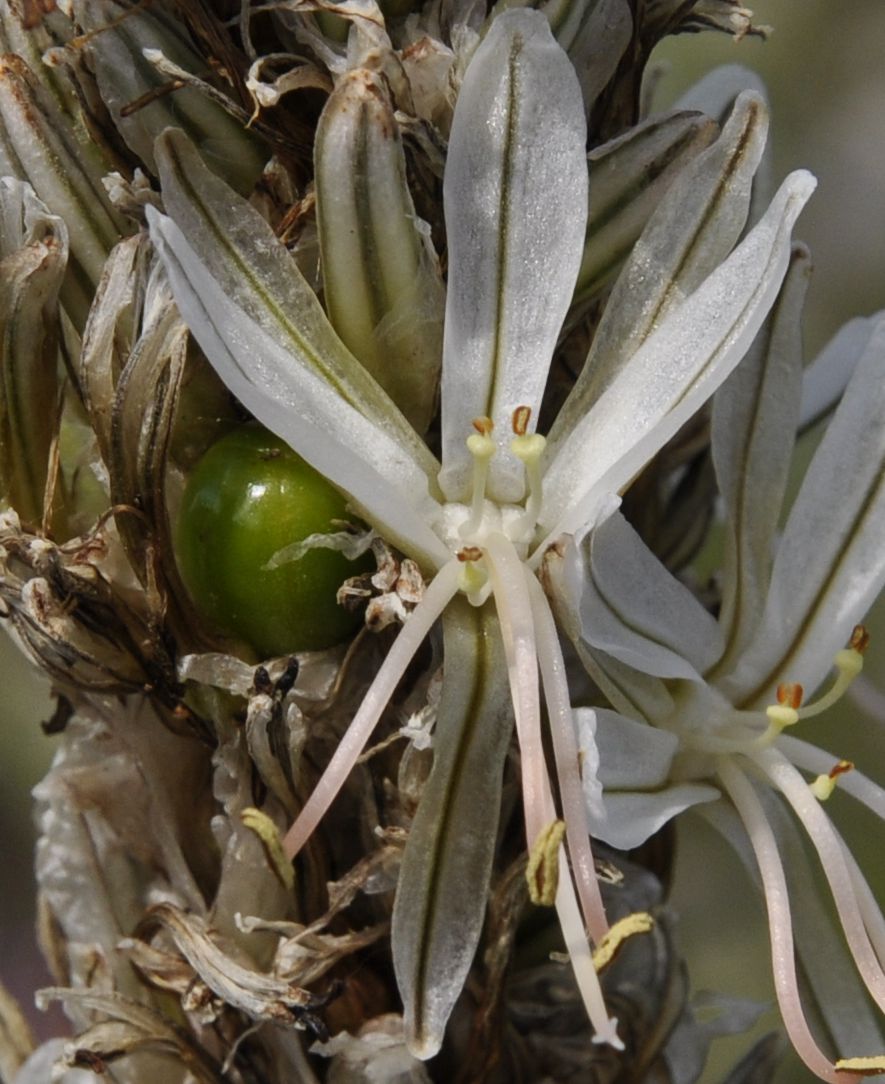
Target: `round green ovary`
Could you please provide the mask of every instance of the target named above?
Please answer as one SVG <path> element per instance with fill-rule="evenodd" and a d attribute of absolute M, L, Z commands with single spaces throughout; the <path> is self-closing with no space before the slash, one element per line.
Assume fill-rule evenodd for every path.
<path fill-rule="evenodd" d="M 202 458 L 187 481 L 177 531 L 177 551 L 181 574 L 199 610 L 219 631 L 247 642 L 263 657 L 326 648 L 344 640 L 357 626 L 360 619 L 336 604 L 336 592 L 345 579 L 369 568 L 367 557 L 352 562 L 333 549 L 315 549 L 270 571 L 264 566 L 281 549 L 312 534 L 339 531 L 333 520 L 349 519 L 343 497 L 276 436 L 259 427 L 248 424 L 220 439 Z"/>

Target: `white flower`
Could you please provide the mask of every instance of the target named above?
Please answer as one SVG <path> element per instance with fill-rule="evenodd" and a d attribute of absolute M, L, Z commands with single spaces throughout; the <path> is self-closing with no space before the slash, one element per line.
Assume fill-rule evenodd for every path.
<path fill-rule="evenodd" d="M 589 670 L 619 711 L 576 712 L 579 734 L 594 745 L 601 766 L 587 793 L 592 833 L 621 848 L 637 847 L 668 820 L 693 805 L 720 830 L 760 878 L 768 910 L 776 993 L 787 1031 L 802 1060 L 821 1080 L 851 1080 L 854 1070 L 883 1071 L 883 1058 L 850 1058 L 834 1064 L 819 1048 L 805 1019 L 797 985 L 794 932 L 818 1007 L 838 1044 L 846 1050 L 881 1045 L 881 1031 L 854 976 L 854 967 L 881 1011 L 885 1011 L 885 922 L 862 874 L 822 807 L 836 784 L 885 819 L 885 792 L 842 759 L 791 735 L 797 723 L 832 706 L 861 668 L 866 635 L 858 624 L 885 582 L 885 317 L 852 322 L 808 371 L 827 375 L 805 399 L 808 414 L 815 399 L 829 400 L 828 380 L 837 369 L 853 374 L 775 546 L 802 394 L 802 355 L 798 320 L 808 272 L 808 257 L 799 249 L 772 316 L 747 360 L 717 394 L 713 405 L 712 452 L 725 509 L 726 549 L 722 607 L 717 621 L 667 572 L 619 513 L 598 529 L 582 556 L 579 546 L 548 563 L 552 589 Z M 795 822 L 808 834 L 829 884 L 853 967 L 819 903 Z M 829 689 L 808 703 L 803 695 L 823 685 L 835 659 L 837 677 Z M 797 919 L 792 919 L 789 896 L 801 893 Z"/>
<path fill-rule="evenodd" d="M 792 224 L 815 184 L 805 172 L 790 176 L 759 223 L 729 255 L 745 223 L 750 184 L 764 137 L 764 111 L 759 100 L 746 99 L 701 172 L 675 194 L 639 246 L 593 378 L 578 384 L 561 422 L 546 441 L 534 429 L 550 363 L 581 260 L 587 204 L 584 110 L 575 73 L 540 14 L 513 10 L 495 19 L 467 70 L 454 118 L 444 179 L 449 266 L 442 373 L 442 455 L 439 463 L 390 398 L 344 348 L 290 256 L 257 214 L 207 171 L 184 139 L 167 132 L 157 149 L 167 217 L 151 214 L 151 228 L 183 316 L 222 379 L 254 415 L 349 496 L 354 509 L 388 541 L 417 562 L 432 582 L 401 631 L 313 795 L 286 838 L 289 854 L 296 854 L 336 795 L 421 642 L 443 616 L 445 669 L 432 771 L 405 850 L 394 914 L 393 950 L 410 1048 L 423 1058 L 435 1053 L 472 959 L 481 929 L 494 849 L 504 760 L 514 717 L 520 745 L 527 840 L 533 854 L 548 850 L 538 894 L 553 896 L 581 991 L 600 1040 L 621 1045 L 604 1008 L 584 929 L 597 944 L 608 932 L 590 851 L 563 661 L 550 609 L 535 573 L 548 544 L 566 531 L 588 530 L 614 507 L 616 495 L 734 368 L 754 337 L 786 273 Z M 539 671 L 551 727 L 571 868 L 549 829 L 557 817 L 542 746 Z"/>

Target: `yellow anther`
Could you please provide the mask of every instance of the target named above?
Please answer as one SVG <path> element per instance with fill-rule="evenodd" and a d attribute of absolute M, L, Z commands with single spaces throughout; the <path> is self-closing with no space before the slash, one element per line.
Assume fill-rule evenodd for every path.
<path fill-rule="evenodd" d="M 558 884 L 558 871 L 559 851 L 565 831 L 565 823 L 557 819 L 540 832 L 530 850 L 526 872 L 530 898 L 533 903 L 540 906 L 554 906 Z"/>
<path fill-rule="evenodd" d="M 847 772 L 853 770 L 854 766 L 852 762 L 845 760 L 840 760 L 833 767 L 828 774 L 821 774 L 808 785 L 816 797 L 821 801 L 827 800 L 833 792 L 839 777 Z"/>
<path fill-rule="evenodd" d="M 649 932 L 654 927 L 654 918 L 646 912 L 634 912 L 615 922 L 594 950 L 592 956 L 594 967 L 598 973 L 613 960 L 620 948 L 627 939 L 637 934 Z"/>
<path fill-rule="evenodd" d="M 839 1072 L 850 1072 L 862 1075 L 873 1076 L 885 1072 L 885 1055 L 875 1055 L 877 1056 L 856 1057 L 840 1059 L 835 1062 L 835 1069 Z"/>
<path fill-rule="evenodd" d="M 269 816 L 256 808 L 248 807 L 241 811 L 240 818 L 245 827 L 254 832 L 261 842 L 273 871 L 285 888 L 291 890 L 294 885 L 294 868 L 285 855 L 279 830 Z"/>

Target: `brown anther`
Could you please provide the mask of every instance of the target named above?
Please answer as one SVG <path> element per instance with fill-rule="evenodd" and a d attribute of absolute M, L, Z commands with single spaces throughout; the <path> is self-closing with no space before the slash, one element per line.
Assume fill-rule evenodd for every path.
<path fill-rule="evenodd" d="M 847 760 L 842 759 L 835 764 L 828 774 L 830 779 L 835 779 L 839 776 L 853 770 L 854 768 L 854 764 Z"/>
<path fill-rule="evenodd" d="M 479 547 L 473 546 L 467 546 L 458 551 L 456 555 L 457 559 L 463 563 L 473 562 L 481 559 L 482 555 L 482 551 Z"/>
<path fill-rule="evenodd" d="M 518 407 L 513 411 L 512 418 L 512 428 L 515 435 L 520 437 L 526 434 L 531 416 L 531 407 L 523 405 Z"/>
<path fill-rule="evenodd" d="M 777 686 L 776 694 L 777 702 L 781 705 L 789 707 L 795 710 L 800 707 L 804 693 L 802 685 L 798 683 L 783 683 Z"/>
<path fill-rule="evenodd" d="M 864 653 L 868 646 L 870 638 L 869 632 L 864 625 L 858 624 L 853 629 L 849 643 L 850 648 L 856 651 L 860 654 Z"/>
<path fill-rule="evenodd" d="M 492 420 L 485 416 L 481 416 L 473 419 L 472 424 L 473 428 L 482 436 L 489 436 L 494 428 L 494 424 Z"/>

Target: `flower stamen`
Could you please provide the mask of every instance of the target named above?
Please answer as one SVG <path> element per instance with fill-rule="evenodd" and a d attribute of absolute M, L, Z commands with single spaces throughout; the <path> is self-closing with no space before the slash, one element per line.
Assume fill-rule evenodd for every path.
<path fill-rule="evenodd" d="M 465 594 L 470 604 L 474 606 L 482 606 L 489 597 L 491 592 L 491 584 L 485 569 L 477 565 L 483 558 L 483 551 L 478 546 L 466 546 L 457 552 L 456 557 L 461 564 L 458 584 L 459 590 Z"/>
<path fill-rule="evenodd" d="M 554 906 L 559 882 L 559 852 L 565 832 L 565 823 L 561 820 L 555 820 L 543 829 L 531 847 L 526 868 L 526 877 L 531 902 L 538 906 Z"/>
<path fill-rule="evenodd" d="M 527 406 L 520 406 L 514 411 L 512 421 L 514 437 L 510 445 L 511 452 L 523 463 L 526 476 L 526 499 L 524 512 L 517 522 L 516 527 L 517 536 L 521 537 L 533 531 L 537 523 L 541 508 L 543 495 L 542 482 L 541 459 L 546 446 L 546 438 L 539 434 L 526 432 L 532 410 Z"/>
<path fill-rule="evenodd" d="M 839 777 L 854 769 L 854 763 L 843 759 L 835 764 L 828 774 L 819 774 L 809 785 L 812 792 L 821 802 L 828 799 L 835 789 Z"/>
<path fill-rule="evenodd" d="M 877 1075 L 885 1071 L 885 1055 L 854 1057 L 836 1060 L 835 1068 L 838 1072 L 855 1073 L 862 1075 Z"/>
<path fill-rule="evenodd" d="M 767 729 L 752 744 L 752 748 L 759 749 L 767 748 L 779 737 L 783 730 L 802 720 L 821 714 L 836 703 L 863 669 L 863 654 L 869 642 L 869 635 L 864 625 L 856 625 L 853 631 L 848 646 L 837 653 L 833 663 L 838 672 L 834 683 L 826 693 L 810 704 L 801 707 L 804 691 L 800 683 L 782 683 L 776 688 L 777 704 L 766 707 L 766 712 L 769 722 Z M 820 783 L 820 791 L 826 790 L 826 783 Z M 817 786 L 817 779 L 812 787 Z"/>
<path fill-rule="evenodd" d="M 484 510 L 485 495 L 490 461 L 497 448 L 492 438 L 493 422 L 489 417 L 481 416 L 473 420 L 473 426 L 476 431 L 467 437 L 466 445 L 473 458 L 473 489 L 470 516 L 459 528 L 460 537 L 465 538 L 477 531 L 482 523 Z"/>
<path fill-rule="evenodd" d="M 634 935 L 651 931 L 655 924 L 653 916 L 646 912 L 632 912 L 615 922 L 597 947 L 593 950 L 593 960 L 594 966 L 598 972 L 602 970 L 614 959 L 624 942 Z"/>
<path fill-rule="evenodd" d="M 802 708 L 799 712 L 800 719 L 808 718 L 820 714 L 838 701 L 853 681 L 863 670 L 863 654 L 869 642 L 869 635 L 864 626 L 858 624 L 853 631 L 848 647 L 839 651 L 833 660 L 838 672 L 836 679 L 829 691 L 816 701 Z"/>

